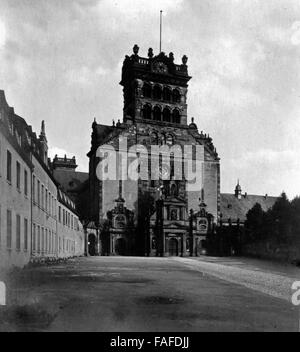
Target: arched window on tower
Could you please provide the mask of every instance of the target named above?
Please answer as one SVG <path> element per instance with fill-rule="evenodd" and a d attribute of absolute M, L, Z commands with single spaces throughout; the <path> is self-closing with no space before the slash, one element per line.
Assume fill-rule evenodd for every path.
<path fill-rule="evenodd" d="M 159 121 L 161 121 L 161 111 L 160 107 L 156 106 L 155 106 L 153 110 L 153 116 L 154 120 Z"/>
<path fill-rule="evenodd" d="M 143 96 L 146 98 L 151 98 L 151 85 L 147 83 L 144 83 L 143 88 Z"/>
<path fill-rule="evenodd" d="M 172 122 L 175 123 L 179 124 L 180 122 L 180 114 L 178 109 L 174 109 L 172 115 Z"/>
<path fill-rule="evenodd" d="M 147 104 L 145 105 L 144 106 L 142 112 L 143 118 L 146 119 L 151 119 L 151 106 Z"/>
<path fill-rule="evenodd" d="M 171 122 L 171 113 L 169 108 L 165 107 L 163 111 L 163 121 L 167 122 Z"/>
<path fill-rule="evenodd" d="M 162 95 L 162 90 L 160 86 L 156 85 L 155 84 L 153 91 L 153 98 L 156 99 L 161 99 Z"/>
<path fill-rule="evenodd" d="M 180 102 L 180 93 L 178 89 L 174 89 L 172 93 L 172 96 L 173 102 L 178 103 Z"/>
<path fill-rule="evenodd" d="M 172 100 L 171 99 L 171 92 L 170 88 L 166 87 L 164 87 L 163 90 L 163 100 L 168 101 Z"/>

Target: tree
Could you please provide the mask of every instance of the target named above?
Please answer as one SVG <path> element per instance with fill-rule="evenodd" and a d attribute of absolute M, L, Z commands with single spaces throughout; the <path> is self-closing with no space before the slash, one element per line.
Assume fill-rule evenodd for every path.
<path fill-rule="evenodd" d="M 273 221 L 275 232 L 274 236 L 275 235 L 279 242 L 284 241 L 285 242 L 288 238 L 290 234 L 291 222 L 291 204 L 288 199 L 285 193 L 283 192 L 279 198 L 277 199 L 272 208 L 271 211 L 272 223 Z"/>
<path fill-rule="evenodd" d="M 261 205 L 257 202 L 248 212 L 246 215 L 247 220 L 246 218 L 245 226 L 250 236 L 249 241 L 254 240 L 254 241 L 263 239 L 262 238 L 262 233 L 264 217 L 264 212 L 262 209 Z"/>

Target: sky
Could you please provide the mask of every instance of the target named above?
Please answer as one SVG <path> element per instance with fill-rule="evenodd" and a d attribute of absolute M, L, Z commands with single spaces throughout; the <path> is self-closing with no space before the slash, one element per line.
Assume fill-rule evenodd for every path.
<path fill-rule="evenodd" d="M 138 44 L 140 48 L 139 54 L 146 57 L 150 46 L 157 55 L 159 48 L 159 11 L 163 9 L 162 51 L 173 52 L 177 63 L 181 63 L 181 58 L 185 53 L 188 57 L 188 70 L 192 78 L 189 84 L 188 99 L 188 120 L 194 117 L 199 130 L 210 134 L 221 159 L 221 192 L 233 192 L 238 178 L 244 193 L 278 195 L 284 190 L 290 199 L 300 194 L 300 11 L 299 0 L 111 0 L 0 0 L 0 89 L 4 90 L 9 105 L 39 133 L 41 120 L 45 120 L 50 156 L 76 156 L 79 171 L 88 171 L 88 159 L 86 155 L 90 147 L 91 125 L 95 116 L 98 123 L 111 124 L 113 119 L 122 119 L 122 88 L 119 84 L 121 76 L 121 68 L 125 55 L 131 55 L 133 45 Z"/>

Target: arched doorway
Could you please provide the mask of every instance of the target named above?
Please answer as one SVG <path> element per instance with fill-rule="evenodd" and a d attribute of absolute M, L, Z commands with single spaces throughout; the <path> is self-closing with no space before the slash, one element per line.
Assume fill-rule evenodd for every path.
<path fill-rule="evenodd" d="M 88 252 L 90 256 L 95 256 L 97 252 L 97 242 L 95 234 L 91 233 L 88 236 Z"/>
<path fill-rule="evenodd" d="M 178 243 L 177 239 L 173 238 L 172 237 L 169 241 L 169 255 L 172 256 L 178 256 Z"/>
<path fill-rule="evenodd" d="M 118 255 L 125 255 L 126 253 L 126 243 L 125 239 L 121 238 L 120 238 L 116 240 L 115 245 L 115 253 Z"/>

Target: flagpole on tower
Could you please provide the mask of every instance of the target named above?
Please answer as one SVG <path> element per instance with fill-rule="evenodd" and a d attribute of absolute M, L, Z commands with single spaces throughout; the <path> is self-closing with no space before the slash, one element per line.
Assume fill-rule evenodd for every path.
<path fill-rule="evenodd" d="M 159 52 L 161 52 L 162 48 L 161 49 L 162 39 L 162 10 L 160 10 L 160 39 Z"/>

